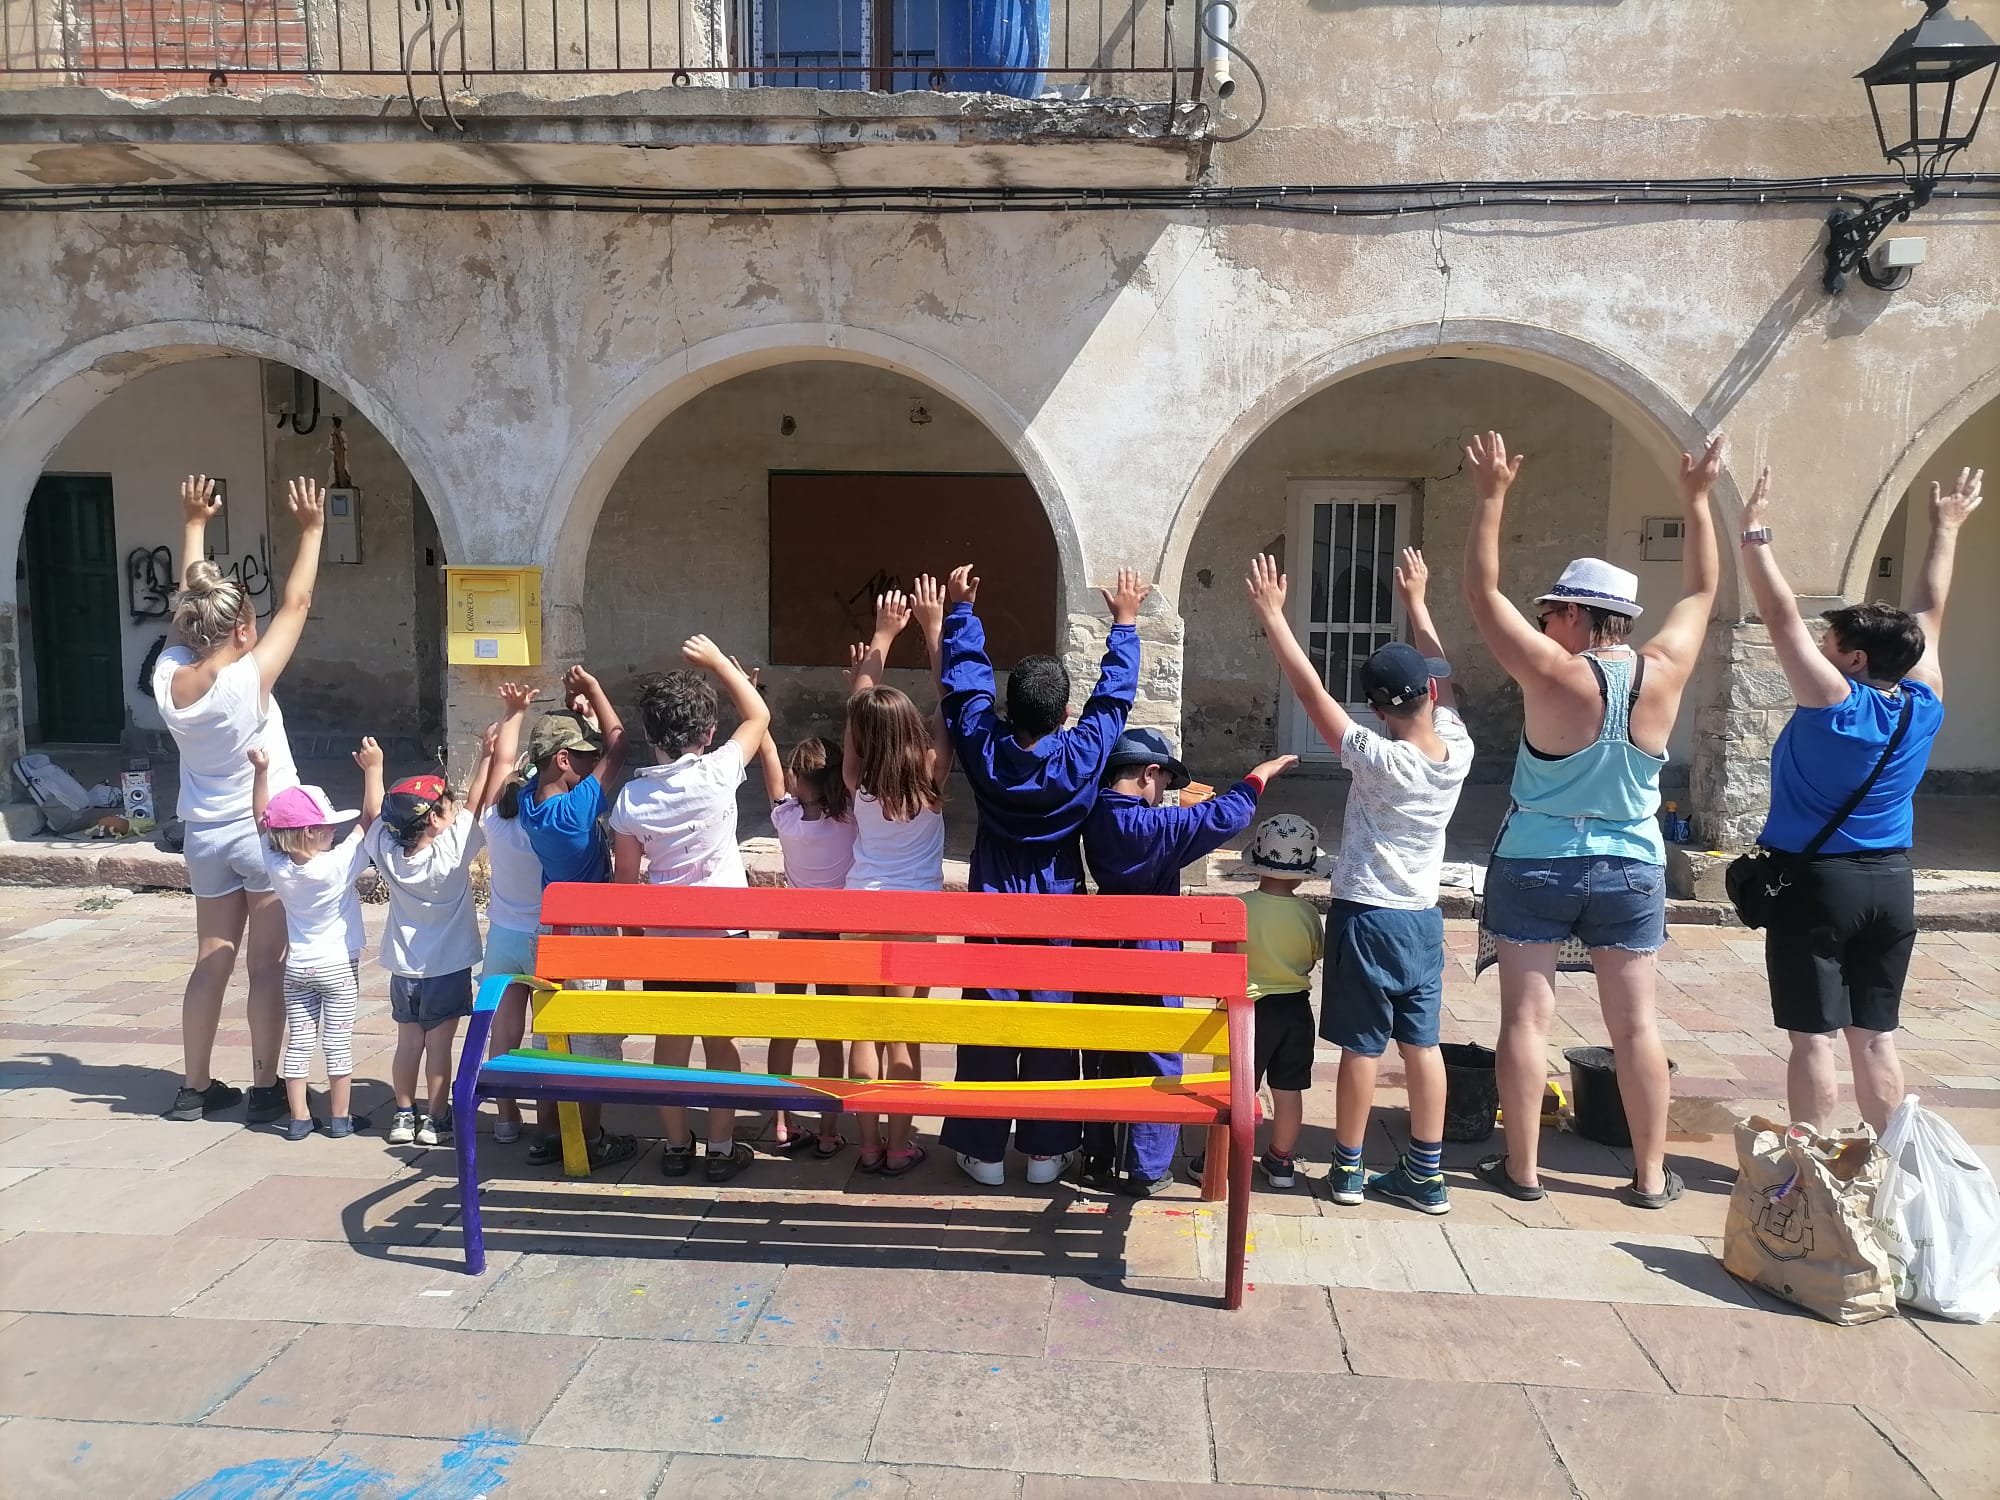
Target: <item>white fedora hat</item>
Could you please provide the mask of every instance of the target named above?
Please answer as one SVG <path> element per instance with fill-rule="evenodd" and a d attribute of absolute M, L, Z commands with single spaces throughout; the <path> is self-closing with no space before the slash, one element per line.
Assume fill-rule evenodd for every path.
<path fill-rule="evenodd" d="M 1636 574 L 1596 558 L 1578 558 L 1568 564 L 1551 590 L 1536 597 L 1535 603 L 1569 603 L 1602 609 L 1631 618 L 1637 618 L 1643 611 L 1636 601 L 1638 581 Z"/>

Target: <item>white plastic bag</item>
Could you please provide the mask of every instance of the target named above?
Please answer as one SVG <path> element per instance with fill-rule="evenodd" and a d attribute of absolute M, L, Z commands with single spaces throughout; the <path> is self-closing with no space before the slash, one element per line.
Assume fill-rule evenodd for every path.
<path fill-rule="evenodd" d="M 1911 1093 L 1892 1116 L 1879 1145 L 1890 1160 L 1875 1200 L 1874 1218 L 1893 1262 L 1898 1300 L 1949 1319 L 1983 1324 L 2000 1314 L 2000 1190 L 1991 1171 L 1944 1119 L 1921 1106 L 1918 1096 Z"/>

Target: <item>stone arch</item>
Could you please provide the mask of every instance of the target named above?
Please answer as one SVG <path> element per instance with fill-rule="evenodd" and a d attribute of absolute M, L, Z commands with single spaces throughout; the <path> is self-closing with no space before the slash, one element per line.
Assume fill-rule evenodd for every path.
<path fill-rule="evenodd" d="M 1179 598 L 1185 564 L 1207 505 L 1230 470 L 1279 418 L 1316 394 L 1347 379 L 1385 366 L 1442 356 L 1477 359 L 1516 367 L 1554 380 L 1587 399 L 1625 426 L 1647 451 L 1672 472 L 1682 451 L 1697 450 L 1709 437 L 1692 415 L 1649 376 L 1597 345 L 1541 327 L 1499 320 L 1460 319 L 1407 325 L 1369 335 L 1306 359 L 1273 381 L 1208 452 L 1185 490 L 1163 544 L 1157 576 L 1167 597 Z M 1735 612 L 1735 569 L 1724 567 L 1717 609 L 1726 617 Z M 1733 479 L 1726 472 L 1718 492 L 1733 514 L 1741 502 Z"/>
<path fill-rule="evenodd" d="M 582 599 L 587 558 L 599 515 L 614 483 L 646 437 L 672 412 L 703 391 L 751 371 L 802 361 L 846 360 L 890 370 L 927 385 L 976 416 L 1011 453 L 1034 488 L 1055 539 L 1062 576 L 1059 599 L 1084 586 L 1082 541 L 1067 498 L 1069 490 L 1053 461 L 1029 431 L 1028 423 L 1003 397 L 961 365 L 928 348 L 890 334 L 832 323 L 793 323 L 731 331 L 688 347 L 637 376 L 605 403 L 571 443 L 544 510 L 536 554 L 547 570 L 544 599 L 559 610 Z"/>

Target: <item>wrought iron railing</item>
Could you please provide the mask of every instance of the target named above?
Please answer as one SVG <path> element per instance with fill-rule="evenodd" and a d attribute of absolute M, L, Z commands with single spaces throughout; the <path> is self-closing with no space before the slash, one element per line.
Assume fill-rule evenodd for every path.
<path fill-rule="evenodd" d="M 662 85 L 730 87 L 794 86 L 895 91 L 926 88 L 1032 96 L 1186 98 L 1200 91 L 1204 55 L 1215 52 L 1197 20 L 1212 0 L 0 0 L 0 83 L 70 82 L 142 94 L 287 85 L 380 92 L 393 79 L 414 90 L 434 77 L 441 92 L 568 79 L 564 94 L 584 93 L 584 80 L 602 78 L 601 91 Z"/>

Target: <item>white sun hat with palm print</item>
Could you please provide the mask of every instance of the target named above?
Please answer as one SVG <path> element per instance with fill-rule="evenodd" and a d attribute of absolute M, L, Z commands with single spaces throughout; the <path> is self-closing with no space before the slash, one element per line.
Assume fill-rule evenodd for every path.
<path fill-rule="evenodd" d="M 1320 851 L 1317 827 L 1302 817 L 1294 814 L 1279 814 L 1266 819 L 1258 825 L 1244 854 L 1241 868 L 1244 873 L 1295 879 L 1323 878 L 1330 873 L 1334 859 Z"/>

